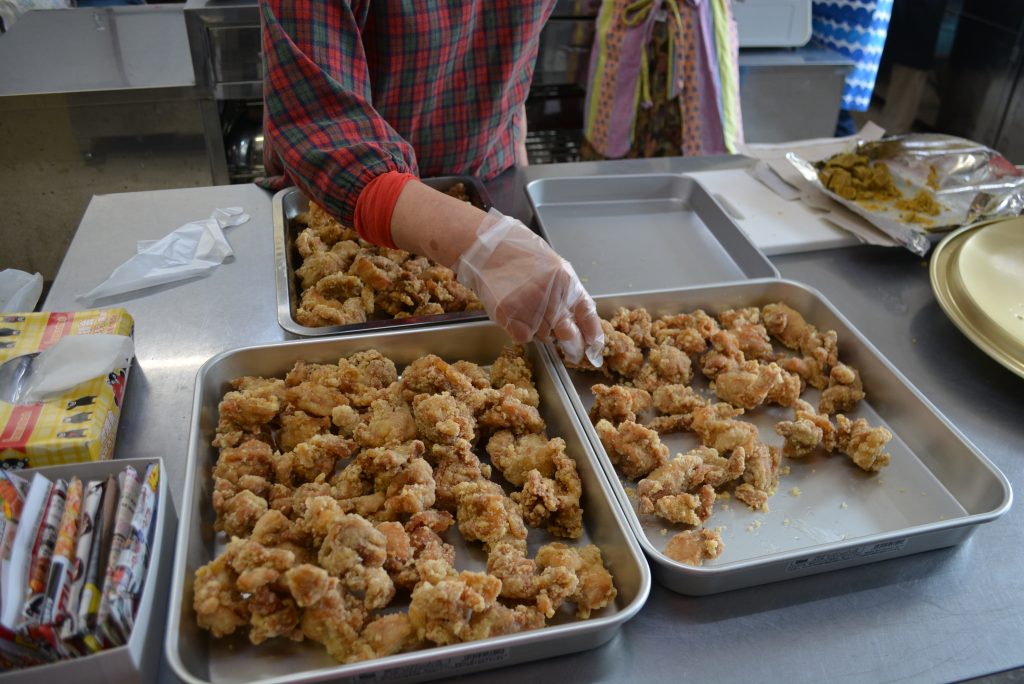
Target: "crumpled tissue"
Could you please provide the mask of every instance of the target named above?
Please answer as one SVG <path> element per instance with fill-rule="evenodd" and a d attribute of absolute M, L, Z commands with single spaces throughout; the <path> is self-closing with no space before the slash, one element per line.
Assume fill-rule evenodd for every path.
<path fill-rule="evenodd" d="M 36 403 L 98 377 L 105 376 L 115 369 L 129 367 L 134 356 L 134 342 L 129 336 L 108 334 L 67 335 L 52 346 L 41 352 L 32 362 L 29 370 L 21 380 L 14 403 Z"/>
<path fill-rule="evenodd" d="M 0 313 L 17 313 L 33 311 L 41 294 L 44 282 L 43 276 L 38 273 L 32 274 L 14 269 L 0 270 Z"/>
<path fill-rule="evenodd" d="M 138 241 L 137 254 L 114 270 L 108 279 L 89 292 L 77 296 L 76 300 L 89 307 L 99 299 L 208 274 L 234 252 L 224 236 L 223 229 L 246 223 L 250 217 L 239 207 L 229 207 L 215 210 L 209 219 L 189 223 L 180 227 L 158 241 Z"/>

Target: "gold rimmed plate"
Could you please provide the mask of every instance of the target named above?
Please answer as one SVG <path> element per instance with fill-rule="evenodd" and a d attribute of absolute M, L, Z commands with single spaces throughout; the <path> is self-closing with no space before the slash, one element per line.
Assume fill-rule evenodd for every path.
<path fill-rule="evenodd" d="M 931 283 L 939 304 L 956 326 L 984 352 L 1019 376 L 1024 377 L 1024 217 L 969 226 L 950 234 L 935 248 L 930 265 Z"/>

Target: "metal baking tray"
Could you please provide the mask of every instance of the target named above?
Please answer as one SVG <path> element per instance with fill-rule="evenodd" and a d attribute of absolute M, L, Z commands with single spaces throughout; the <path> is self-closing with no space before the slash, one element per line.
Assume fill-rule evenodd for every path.
<path fill-rule="evenodd" d="M 607 319 L 618 307 L 646 307 L 653 317 L 701 308 L 711 314 L 734 307 L 756 306 L 781 301 L 798 310 L 817 328 L 837 331 L 841 360 L 860 370 L 867 396 L 849 416 L 887 427 L 895 436 L 888 446 L 892 462 L 875 475 L 864 473 L 841 454 L 807 456 L 801 459 L 782 459 L 791 471 L 781 477 L 777 493 L 768 500 L 769 512 L 752 511 L 737 499 L 718 500 L 706 528 L 720 528 L 725 547 L 721 556 L 697 568 L 671 560 L 661 552 L 671 535 L 688 527 L 637 514 L 634 484 L 618 476 L 587 415 L 593 401 L 591 385 L 608 381 L 602 374 L 566 370 L 553 347 L 546 348 L 609 478 L 629 522 L 651 562 L 655 578 L 671 590 L 685 594 L 702 595 L 798 577 L 954 545 L 966 539 L 980 524 L 996 519 L 1010 507 L 1012 496 L 1008 481 L 915 387 L 817 291 L 799 283 L 772 278 L 702 287 L 597 297 L 598 313 Z M 778 420 L 792 420 L 792 409 L 769 405 L 746 413 L 744 418 L 756 424 L 765 443 L 781 445 L 782 440 L 771 428 Z M 662 435 L 671 456 L 695 447 L 699 440 L 690 432 Z M 692 386 L 711 398 L 705 380 L 696 365 Z M 816 406 L 819 393 L 809 387 L 802 396 Z"/>
<path fill-rule="evenodd" d="M 525 186 L 543 237 L 571 264 L 592 296 L 671 287 L 675 288 L 762 277 L 779 277 L 779 272 L 697 180 L 680 174 L 646 174 L 636 175 L 544 178 L 532 182 Z"/>
<path fill-rule="evenodd" d="M 650 590 L 650 568 L 629 529 L 596 456 L 545 353 L 537 346 L 527 346 L 549 436 L 562 436 L 576 461 L 583 484 L 584 534 L 578 543 L 598 544 L 619 592 L 615 604 L 595 613 L 590 620 L 577 621 L 563 610 L 544 629 L 456 645 L 430 648 L 351 665 L 337 664 L 320 645 L 312 642 L 294 643 L 281 638 L 253 647 L 246 638 L 216 639 L 196 626 L 192 605 L 192 579 L 197 568 L 214 558 L 226 540 L 213 532 L 211 469 L 217 454 L 211 444 L 218 418 L 218 404 L 233 378 L 250 374 L 282 377 L 297 360 L 335 363 L 340 356 L 375 348 L 402 366 L 431 352 L 451 361 L 462 359 L 489 365 L 510 340 L 502 330 L 488 321 L 425 329 L 351 335 L 340 338 L 295 341 L 228 351 L 212 358 L 198 371 L 177 552 L 173 574 L 165 652 L 174 671 L 184 682 L 311 682 L 348 677 L 355 681 L 418 681 L 503 666 L 594 648 L 606 642 L 642 607 Z M 478 545 L 468 545 L 454 527 L 444 537 L 456 547 L 459 569 L 484 570 L 487 558 Z M 531 556 L 539 545 L 554 540 L 545 531 L 530 530 L 529 543 Z"/>
<path fill-rule="evenodd" d="M 296 335 L 305 337 L 335 335 L 372 330 L 396 329 L 486 319 L 486 313 L 482 310 L 395 319 L 388 317 L 372 318 L 364 323 L 335 326 L 311 327 L 300 324 L 295 317 L 301 294 L 294 273 L 301 259 L 293 245 L 300 230 L 294 220 L 295 216 L 308 210 L 308 199 L 298 188 L 292 187 L 281 190 L 274 195 L 273 202 L 275 272 L 278 318 L 279 325 L 285 330 Z M 488 195 L 479 179 L 471 176 L 445 176 L 420 180 L 425 184 L 444 193 L 459 181 L 465 185 L 471 204 L 484 211 L 489 211 L 492 206 Z"/>

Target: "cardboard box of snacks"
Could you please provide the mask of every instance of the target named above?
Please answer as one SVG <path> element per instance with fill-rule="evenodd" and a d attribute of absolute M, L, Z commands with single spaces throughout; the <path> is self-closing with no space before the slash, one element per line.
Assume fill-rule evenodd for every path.
<path fill-rule="evenodd" d="M 11 469 L 110 459 L 112 455 L 129 368 L 117 368 L 107 375 L 80 384 L 58 396 L 41 403 L 11 403 L 5 387 L 16 381 L 22 370 L 21 364 L 13 363 L 19 358 L 25 359 L 54 345 L 62 338 L 71 335 L 104 334 L 133 335 L 133 318 L 123 309 L 99 309 L 75 312 L 52 312 L 0 315 L 0 467 Z"/>
<path fill-rule="evenodd" d="M 54 662 L 0 672 L 0 682 L 38 684 L 56 682 L 115 682 L 123 684 L 157 681 L 162 640 L 159 634 L 164 625 L 167 606 L 166 600 L 174 551 L 177 518 L 164 471 L 163 460 L 158 458 L 139 458 L 72 464 L 20 471 L 16 475 L 30 480 L 37 471 L 52 481 L 77 477 L 83 481 L 104 480 L 130 466 L 142 477 L 150 465 L 155 464 L 158 475 L 155 479 L 156 502 L 149 529 L 148 550 L 142 576 L 142 585 L 135 604 L 134 623 L 123 645 L 111 647 L 97 652 Z M 130 542 L 139 536 L 132 532 Z"/>

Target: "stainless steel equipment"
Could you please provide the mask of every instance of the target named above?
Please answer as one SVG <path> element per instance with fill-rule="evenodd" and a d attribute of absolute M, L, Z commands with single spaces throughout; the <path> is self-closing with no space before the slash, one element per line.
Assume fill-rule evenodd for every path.
<path fill-rule="evenodd" d="M 583 483 L 584 538 L 577 542 L 598 544 L 619 590 L 616 601 L 587 620 L 574 620 L 569 613 L 560 613 L 550 627 L 481 641 L 425 649 L 350 665 L 335 664 L 317 643 L 269 642 L 256 647 L 240 639 L 215 639 L 197 627 L 192 609 L 191 581 L 196 569 L 213 558 L 225 541 L 213 532 L 211 469 L 217 455 L 210 443 L 216 429 L 219 403 L 231 379 L 243 375 L 282 376 L 300 359 L 334 364 L 339 357 L 370 348 L 379 350 L 402 367 L 422 355 L 434 353 L 450 361 L 462 359 L 489 365 L 510 340 L 502 330 L 491 323 L 470 323 L 426 330 L 401 331 L 267 345 L 220 353 L 202 366 L 197 377 L 188 458 L 188 466 L 170 600 L 166 652 L 172 668 L 185 682 L 305 682 L 346 677 L 384 681 L 417 681 L 504 666 L 592 648 L 609 641 L 642 606 L 650 589 L 650 571 L 613 498 L 609 484 L 544 352 L 534 344 L 527 347 L 549 435 L 562 437 L 575 460 Z M 452 530 L 445 539 L 456 546 L 460 567 L 479 571 L 486 563 L 485 555 Z M 551 540 L 543 531 L 530 530 L 530 548 Z"/>
<path fill-rule="evenodd" d="M 302 294 L 296 281 L 295 271 L 301 262 L 294 243 L 300 229 L 294 220 L 296 215 L 308 209 L 308 200 L 298 188 L 287 188 L 274 195 L 274 219 L 275 270 L 278 322 L 284 330 L 299 336 L 323 336 L 374 330 L 387 330 L 486 319 L 486 313 L 480 310 L 455 312 L 425 316 L 412 316 L 399 319 L 388 317 L 373 317 L 364 323 L 318 327 L 305 326 L 298 322 L 295 315 Z M 477 178 L 466 176 L 450 176 L 424 179 L 423 183 L 444 193 L 457 183 L 465 185 L 471 204 L 487 212 L 491 207 L 491 202 L 481 182 Z"/>
<path fill-rule="evenodd" d="M 875 475 L 866 475 L 840 455 L 784 460 L 790 472 L 783 476 L 767 512 L 754 512 L 738 501 L 718 502 L 706 527 L 720 529 L 726 547 L 720 558 L 694 568 L 671 560 L 662 551 L 670 535 L 685 528 L 637 512 L 637 501 L 625 489 L 636 485 L 619 477 L 586 414 L 593 402 L 590 386 L 608 380 L 602 375 L 566 370 L 552 347 L 547 349 L 609 477 L 622 485 L 614 490 L 631 526 L 652 563 L 656 579 L 671 590 L 686 594 L 709 594 L 829 571 L 957 544 L 968 538 L 981 524 L 995 520 L 1009 509 L 1012 497 L 1009 482 L 834 306 L 812 288 L 795 282 L 767 279 L 675 290 L 596 297 L 599 314 L 609 318 L 618 307 L 646 307 L 653 317 L 702 309 L 710 313 L 737 307 L 758 306 L 779 301 L 789 304 L 819 328 L 837 331 L 842 360 L 860 370 L 867 395 L 850 418 L 866 418 L 871 426 L 886 426 L 895 436 L 886 449 L 892 454 L 891 464 Z M 792 419 L 792 409 L 764 405 L 742 417 L 758 426 L 762 440 L 771 445 L 782 441 L 773 431 L 775 422 Z M 688 451 L 699 444 L 693 434 L 662 435 L 672 454 Z M 712 397 L 698 371 L 693 385 Z"/>
<path fill-rule="evenodd" d="M 546 178 L 528 183 L 526 187 L 542 236 L 570 262 L 592 295 L 686 286 L 747 278 L 778 277 L 778 272 L 697 180 L 679 174 L 646 174 L 621 176 Z"/>

